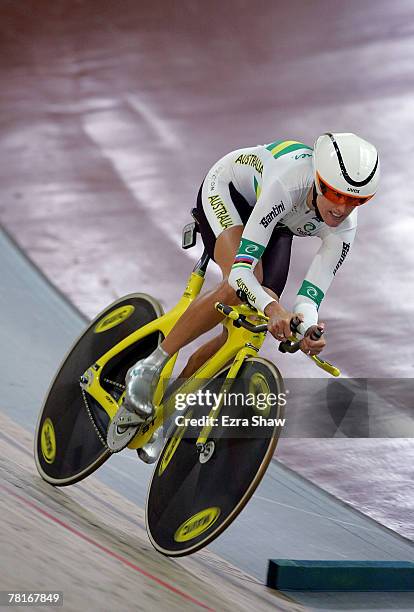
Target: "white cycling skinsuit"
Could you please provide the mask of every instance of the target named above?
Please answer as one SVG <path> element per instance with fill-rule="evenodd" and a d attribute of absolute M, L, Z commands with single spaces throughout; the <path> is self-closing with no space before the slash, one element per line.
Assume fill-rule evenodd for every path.
<path fill-rule="evenodd" d="M 232 200 L 229 188 L 230 183 L 252 207 L 252 211 L 245 225 L 240 245 L 228 281 L 234 289 L 243 291 L 251 305 L 262 311 L 273 299 L 262 287 L 253 274 L 254 268 L 262 256 L 276 226 L 289 228 L 295 236 L 318 236 L 323 241 L 311 263 L 297 295 L 293 311 L 303 313 L 304 321 L 298 330 L 303 334 L 312 325 L 318 323 L 318 309 L 333 279 L 349 252 L 355 236 L 357 224 L 357 208 L 337 227 L 328 227 L 315 212 L 307 206 L 306 197 L 314 182 L 315 176 L 312 159 L 312 149 L 303 143 L 287 140 L 233 151 L 222 158 L 209 170 L 202 187 L 202 199 L 204 212 L 216 237 L 226 228 L 243 223 Z"/>

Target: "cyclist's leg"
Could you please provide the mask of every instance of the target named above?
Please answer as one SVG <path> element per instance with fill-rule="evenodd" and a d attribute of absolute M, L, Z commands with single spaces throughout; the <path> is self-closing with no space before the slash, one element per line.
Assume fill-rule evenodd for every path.
<path fill-rule="evenodd" d="M 183 346 L 218 324 L 223 317 L 215 310 L 214 305 L 217 301 L 234 304 L 240 301 L 226 281 L 230 272 L 231 267 L 240 242 L 243 225 L 225 229 L 217 240 L 214 256 L 222 271 L 223 281 L 214 289 L 196 298 L 178 321 L 164 342 L 172 336 L 173 343 L 167 344 L 167 349 L 161 345 L 158 349 L 165 351 L 165 355 L 173 354 Z M 225 343 L 227 331 L 223 329 L 222 333 L 201 346 L 190 358 L 183 371 L 178 378 L 186 378 L 190 376 L 212 355 Z M 160 428 L 146 445 L 138 451 L 138 455 L 142 461 L 151 464 L 157 460 L 164 443 L 162 428 Z M 153 387 L 154 381 L 158 381 L 162 366 L 158 363 L 158 374 L 150 365 L 148 369 L 148 361 L 157 356 L 157 350 L 150 357 L 139 363 L 136 369 L 142 381 L 151 377 L 151 381 L 146 383 L 149 389 Z M 138 388 L 138 400 L 142 402 L 142 394 Z M 259 264 L 257 274 L 262 274 Z M 147 397 L 149 401 L 152 396 L 152 390 L 151 395 Z M 194 321 L 199 323 L 194 325 Z"/>
<path fill-rule="evenodd" d="M 214 249 L 209 252 L 213 258 L 217 256 L 224 280 L 214 289 L 200 296 L 193 302 L 158 348 L 147 358 L 139 362 L 129 370 L 126 379 L 126 392 L 124 402 L 125 408 L 132 411 L 145 418 L 149 417 L 153 412 L 152 397 L 161 372 L 169 357 L 190 342 L 218 324 L 223 317 L 214 309 L 214 302 L 219 301 L 234 303 L 239 301 L 226 279 L 230 271 L 243 229 L 243 222 L 232 199 L 232 194 L 223 159 L 207 176 L 198 195 L 197 206 L 206 219 L 204 226 L 212 235 L 213 241 L 209 245 Z M 220 239 L 217 246 L 215 243 L 217 235 Z"/>
<path fill-rule="evenodd" d="M 214 354 L 221 348 L 225 342 L 227 337 L 227 331 L 223 328 L 222 332 L 204 344 L 195 351 L 188 360 L 186 365 L 178 377 L 180 379 L 184 379 L 189 377 Z"/>

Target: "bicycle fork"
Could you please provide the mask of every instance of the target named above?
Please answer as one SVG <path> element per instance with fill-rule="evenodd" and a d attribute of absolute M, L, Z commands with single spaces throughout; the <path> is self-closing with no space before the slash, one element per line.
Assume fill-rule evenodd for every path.
<path fill-rule="evenodd" d="M 200 456 L 200 462 L 205 463 L 210 458 L 214 451 L 215 446 L 214 441 L 208 439 L 214 425 L 215 421 L 220 415 L 226 393 L 228 393 L 244 361 L 248 358 L 257 354 L 258 348 L 247 342 L 244 347 L 240 349 L 236 355 L 224 382 L 220 390 L 219 397 L 219 401 L 212 408 L 207 418 L 206 424 L 202 429 L 196 441 L 196 446 Z"/>

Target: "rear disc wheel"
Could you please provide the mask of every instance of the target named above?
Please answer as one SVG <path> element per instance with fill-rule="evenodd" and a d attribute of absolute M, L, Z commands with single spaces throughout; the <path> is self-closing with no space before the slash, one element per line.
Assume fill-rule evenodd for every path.
<path fill-rule="evenodd" d="M 89 475 L 107 460 L 112 455 L 106 443 L 106 433 L 110 419 L 105 410 L 80 385 L 80 377 L 109 349 L 135 331 L 163 314 L 161 305 L 149 295 L 137 293 L 129 295 L 113 303 L 95 318 L 70 349 L 51 384 L 39 416 L 35 436 L 35 458 L 37 469 L 44 480 L 56 486 L 63 486 L 75 483 Z M 103 387 L 117 401 L 122 394 L 126 372 L 136 361 L 149 355 L 162 340 L 160 333 L 156 332 L 142 339 L 112 359 L 103 369 L 100 380 Z"/>

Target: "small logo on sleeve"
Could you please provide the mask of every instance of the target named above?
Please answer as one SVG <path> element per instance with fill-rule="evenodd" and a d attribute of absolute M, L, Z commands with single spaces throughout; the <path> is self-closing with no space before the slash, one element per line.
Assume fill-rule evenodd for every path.
<path fill-rule="evenodd" d="M 324 292 L 320 288 L 308 281 L 304 280 L 301 287 L 298 292 L 298 295 L 302 295 L 312 300 L 317 306 L 318 309 L 321 302 L 324 297 Z"/>
<path fill-rule="evenodd" d="M 265 247 L 253 241 L 243 238 L 242 238 L 237 255 L 244 255 L 251 256 L 258 260 L 262 255 L 265 249 Z"/>

